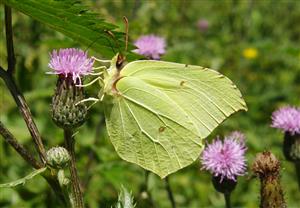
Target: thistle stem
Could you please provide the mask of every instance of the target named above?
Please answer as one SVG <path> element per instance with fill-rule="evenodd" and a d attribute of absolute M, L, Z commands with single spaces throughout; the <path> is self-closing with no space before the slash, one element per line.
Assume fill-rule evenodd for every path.
<path fill-rule="evenodd" d="M 33 119 L 32 115 L 28 106 L 25 99 L 20 91 L 19 91 L 11 74 L 6 71 L 1 67 L 0 68 L 0 76 L 4 81 L 6 85 L 14 99 L 17 105 L 19 110 L 21 113 L 30 133 L 35 144 L 35 146 L 39 154 L 40 158 L 43 163 L 46 163 L 46 153 L 42 140 L 41 136 L 35 123 Z"/>
<path fill-rule="evenodd" d="M 4 81 L 6 85 L 13 97 L 24 119 L 36 146 L 36 148 L 39 154 L 40 158 L 43 163 L 46 163 L 45 156 L 45 151 L 40 134 L 33 120 L 28 106 L 22 94 L 18 89 L 15 83 L 12 75 L 15 70 L 15 63 L 16 63 L 15 59 L 13 39 L 12 20 L 11 8 L 5 5 L 4 7 L 5 13 L 5 24 L 6 40 L 7 56 L 7 60 L 8 68 L 6 72 L 1 66 L 0 72 L 0 76 Z"/>
<path fill-rule="evenodd" d="M 25 99 L 22 94 L 17 87 L 13 77 L 13 73 L 15 70 L 16 59 L 15 59 L 13 39 L 12 21 L 12 17 L 11 8 L 5 5 L 4 7 L 5 13 L 5 25 L 6 39 L 7 57 L 7 61 L 8 69 L 4 70 L 0 65 L 0 77 L 2 78 L 14 99 L 16 103 L 18 108 L 21 113 L 30 133 L 35 144 L 35 147 L 39 155 L 41 162 L 36 160 L 31 153 L 26 150 L 15 138 L 4 125 L 0 121 L 1 130 L 1 134 L 5 140 L 7 142 L 21 155 L 23 159 L 36 169 L 38 169 L 45 166 L 46 162 L 46 152 L 42 140 L 41 136 L 31 114 L 30 110 L 27 104 Z M 48 170 L 42 174 L 55 193 L 64 205 L 68 204 L 67 200 L 64 195 L 60 194 L 62 190 L 58 182 L 56 175 L 48 174 L 50 172 Z"/>
<path fill-rule="evenodd" d="M 60 200 L 64 207 L 69 208 L 71 208 L 70 197 L 66 194 L 65 193 L 64 187 L 61 186 L 57 178 L 57 173 L 53 174 L 53 172 L 52 171 L 48 169 L 47 171 L 42 174 L 42 175 L 51 187 L 55 194 Z"/>
<path fill-rule="evenodd" d="M 168 197 L 171 204 L 172 208 L 176 208 L 176 205 L 173 193 L 170 185 L 169 179 L 167 176 L 165 179 L 165 187 L 168 194 Z"/>
<path fill-rule="evenodd" d="M 15 58 L 14 51 L 13 36 L 12 23 L 12 19 L 11 8 L 5 5 L 4 7 L 5 13 L 5 26 L 6 38 L 7 58 L 8 68 L 7 72 L 10 74 L 13 74 L 15 67 Z"/>
<path fill-rule="evenodd" d="M 231 208 L 231 193 L 224 193 L 225 205 L 226 203 L 226 208 Z"/>
<path fill-rule="evenodd" d="M 45 166 L 41 162 L 36 160 L 33 156 L 28 150 L 24 148 L 24 146 L 20 144 L 12 134 L 4 125 L 0 120 L 0 133 L 3 137 L 5 141 L 13 147 L 25 161 L 29 163 L 33 168 L 38 169 L 39 169 Z M 63 194 L 62 195 L 63 191 L 58 182 L 57 177 L 57 176 L 50 173 L 51 171 L 47 170 L 46 172 L 41 175 L 47 180 L 47 181 L 49 185 L 50 185 L 54 192 L 58 197 L 61 201 L 63 205 L 65 205 L 68 207 L 68 197 Z"/>
<path fill-rule="evenodd" d="M 73 134 L 73 132 L 74 131 L 65 129 L 64 132 L 64 136 L 66 148 L 67 149 L 69 153 L 71 158 L 70 165 L 69 169 L 70 169 L 71 180 L 72 188 L 74 196 L 74 208 L 84 208 L 84 204 L 82 191 L 81 190 L 80 183 L 78 175 L 76 166 L 75 153 L 75 140 Z"/>
<path fill-rule="evenodd" d="M 45 166 L 40 162 L 35 159 L 32 154 L 19 143 L 18 142 L 8 129 L 4 126 L 2 122 L 0 120 L 0 133 L 3 137 L 5 141 L 9 144 L 20 154 L 22 158 L 26 161 L 33 167 L 36 169 L 40 169 L 41 168 Z"/>

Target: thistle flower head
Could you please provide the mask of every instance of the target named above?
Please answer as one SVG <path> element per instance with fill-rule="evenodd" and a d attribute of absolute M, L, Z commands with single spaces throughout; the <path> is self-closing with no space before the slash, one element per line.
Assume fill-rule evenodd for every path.
<path fill-rule="evenodd" d="M 66 77 L 71 76 L 75 84 L 77 79 L 78 80 L 80 81 L 80 77 L 86 75 L 87 75 L 92 72 L 92 67 L 94 63 L 94 61 L 92 58 L 88 58 L 87 53 L 80 49 L 72 48 L 67 48 L 65 49 L 55 50 L 54 49 L 50 55 L 50 61 L 48 65 L 52 70 L 53 68 L 53 72 L 48 73 L 62 75 Z"/>
<path fill-rule="evenodd" d="M 155 59 L 157 60 L 161 58 L 159 57 L 165 53 L 165 51 L 166 43 L 164 38 L 158 36 L 152 35 L 144 35 L 146 36 L 141 36 L 140 38 L 136 40 L 134 44 L 134 45 L 138 48 L 133 51 L 135 52 L 146 57 L 150 59 Z"/>
<path fill-rule="evenodd" d="M 300 134 L 300 108 L 299 108 L 287 106 L 286 107 L 282 107 L 275 111 L 272 115 L 272 127 L 275 128 L 281 129 L 282 131 L 290 133 L 291 135 Z"/>
<path fill-rule="evenodd" d="M 208 29 L 209 25 L 209 24 L 208 20 L 204 19 L 199 19 L 197 23 L 197 25 L 198 29 L 202 32 L 204 32 Z"/>
<path fill-rule="evenodd" d="M 240 140 L 240 142 L 245 142 L 246 137 L 245 136 L 242 132 L 238 131 L 234 131 L 232 132 L 227 136 L 225 137 L 228 138 L 234 139 L 236 140 Z"/>
<path fill-rule="evenodd" d="M 213 141 L 212 143 L 207 145 L 202 154 L 201 158 L 203 166 L 203 169 L 210 171 L 215 177 L 220 177 L 220 182 L 222 182 L 224 178 L 236 181 L 236 177 L 240 175 L 244 175 L 246 171 L 245 154 L 246 148 L 243 134 L 237 132 L 232 132 L 234 133 L 224 138 L 224 141 L 222 141 L 218 138 Z"/>

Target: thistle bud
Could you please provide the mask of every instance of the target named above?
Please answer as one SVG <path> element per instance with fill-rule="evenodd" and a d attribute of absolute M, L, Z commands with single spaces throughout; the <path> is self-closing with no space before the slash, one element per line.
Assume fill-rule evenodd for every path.
<path fill-rule="evenodd" d="M 46 156 L 47 162 L 52 168 L 57 169 L 61 169 L 65 168 L 68 164 L 70 160 L 70 156 L 68 152 L 65 148 L 61 147 L 53 147 L 47 151 Z"/>
<path fill-rule="evenodd" d="M 72 78 L 68 76 L 69 77 L 61 77 L 58 79 L 55 94 L 52 99 L 52 111 L 51 109 L 52 118 L 56 125 L 64 129 L 71 129 L 76 128 L 80 126 L 85 122 L 87 113 L 87 106 L 83 103 L 78 103 L 84 99 L 84 95 L 83 88 L 76 86 Z"/>
<path fill-rule="evenodd" d="M 276 207 L 285 208 L 286 204 L 284 199 L 283 192 L 280 182 L 280 163 L 278 160 L 271 152 L 265 151 L 265 152 L 257 154 L 252 166 L 252 170 L 256 176 L 260 178 L 261 186 L 261 194 L 260 207 L 263 208 Z"/>

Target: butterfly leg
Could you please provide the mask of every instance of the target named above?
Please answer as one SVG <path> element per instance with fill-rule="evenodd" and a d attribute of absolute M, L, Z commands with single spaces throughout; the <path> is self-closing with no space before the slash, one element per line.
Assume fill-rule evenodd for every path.
<path fill-rule="evenodd" d="M 100 72 L 96 73 L 91 73 L 88 75 L 97 76 L 102 75 L 104 72 Z"/>
<path fill-rule="evenodd" d="M 103 70 L 108 68 L 105 66 L 100 66 L 98 67 L 94 67 L 92 68 L 98 70 L 98 69 L 102 70 L 103 68 Z"/>
<path fill-rule="evenodd" d="M 96 100 L 98 101 L 95 101 L 90 105 L 87 107 L 87 111 L 88 110 L 95 104 L 100 100 Z"/>
<path fill-rule="evenodd" d="M 99 100 L 100 102 L 100 99 L 91 97 L 84 99 L 76 103 L 75 105 L 77 105 L 81 103 L 92 101 L 93 101 L 93 104 L 92 105 L 98 102 Z"/>
<path fill-rule="evenodd" d="M 99 91 L 98 96 L 100 101 L 102 101 L 104 98 L 105 94 L 103 88 Z"/>
<path fill-rule="evenodd" d="M 90 73 L 90 75 L 94 75 L 99 74 L 99 76 L 101 72 L 101 74 L 108 69 L 107 68 L 106 66 L 100 66 L 98 67 L 93 67 L 93 70 L 100 70 L 100 72 L 92 73 Z"/>
<path fill-rule="evenodd" d="M 97 81 L 100 80 L 102 83 L 103 81 L 102 77 L 98 77 L 96 78 L 89 83 L 88 83 L 84 85 L 75 85 L 78 87 L 85 87 L 89 86 L 93 84 Z"/>
<path fill-rule="evenodd" d="M 92 58 L 96 61 L 104 63 L 111 63 L 111 60 L 105 60 L 97 59 L 97 58 L 93 56 Z"/>

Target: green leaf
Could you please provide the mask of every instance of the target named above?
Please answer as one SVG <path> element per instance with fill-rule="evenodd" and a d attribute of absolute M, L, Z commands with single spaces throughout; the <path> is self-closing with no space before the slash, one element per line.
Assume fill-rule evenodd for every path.
<path fill-rule="evenodd" d="M 122 159 L 137 164 L 146 169 L 158 174 L 162 178 L 194 162 L 198 157 L 204 146 L 203 141 L 217 126 L 233 113 L 242 110 L 248 110 L 239 90 L 230 80 L 216 71 L 198 66 L 194 66 L 160 61 L 136 61 L 128 64 L 124 67 L 118 76 L 118 70 L 110 69 L 109 75 L 104 81 L 106 85 L 104 87 L 106 93 L 113 95 L 113 104 L 112 108 L 106 110 L 106 118 L 108 134 L 117 152 Z M 117 76 L 117 83 L 112 85 L 111 90 L 109 84 L 114 83 L 113 78 Z"/>
<path fill-rule="evenodd" d="M 13 181 L 8 183 L 0 184 L 0 188 L 3 188 L 14 187 L 21 184 L 23 185 L 25 184 L 27 180 L 29 180 L 38 175 L 44 172 L 47 168 L 48 167 L 44 167 L 44 168 L 34 170 L 33 172 L 23 178 Z"/>
<path fill-rule="evenodd" d="M 118 198 L 118 201 L 115 207 L 116 208 L 134 208 L 135 206 L 133 198 L 132 193 L 130 193 L 122 184 Z"/>
<path fill-rule="evenodd" d="M 27 15 L 39 21 L 73 39 L 79 43 L 88 46 L 103 55 L 103 56 L 110 57 L 117 51 L 124 49 L 124 34 L 116 31 L 117 26 L 108 23 L 99 17 L 99 15 L 90 11 L 77 0 L 17 0 L 1 0 L 6 4 L 11 7 L 22 12 Z"/>

